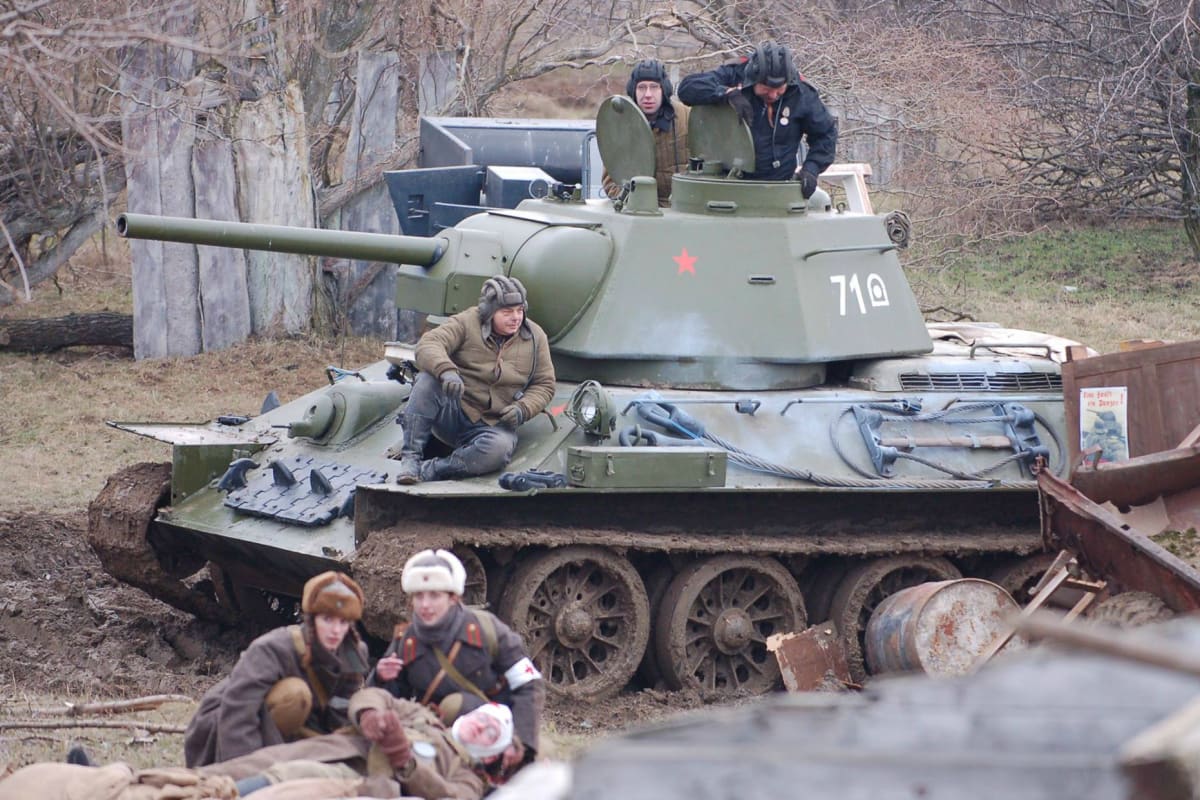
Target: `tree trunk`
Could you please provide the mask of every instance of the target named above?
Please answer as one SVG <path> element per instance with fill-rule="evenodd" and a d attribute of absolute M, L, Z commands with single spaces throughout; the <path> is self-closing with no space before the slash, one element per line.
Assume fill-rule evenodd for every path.
<path fill-rule="evenodd" d="M 0 349 L 28 352 L 51 352 L 67 347 L 84 345 L 97 346 L 117 346 L 133 349 L 133 316 L 108 312 L 98 312 L 86 314 L 71 314 L 66 317 L 0 321 Z"/>
<path fill-rule="evenodd" d="M 1193 258 L 1200 259 L 1200 177 L 1200 83 L 1200 69 L 1198 69 L 1186 89 L 1187 117 L 1186 129 L 1182 132 L 1181 153 L 1184 166 L 1182 170 L 1182 188 L 1183 206 L 1185 210 L 1184 228 L 1192 250 Z"/>

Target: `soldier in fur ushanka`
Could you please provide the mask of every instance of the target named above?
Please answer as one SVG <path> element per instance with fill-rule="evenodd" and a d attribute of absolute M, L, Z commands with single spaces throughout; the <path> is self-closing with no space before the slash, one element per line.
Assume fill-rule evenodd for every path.
<path fill-rule="evenodd" d="M 502 756 L 502 767 L 508 772 L 533 759 L 538 746 L 538 728 L 545 695 L 544 680 L 529 656 L 519 635 L 484 609 L 467 608 L 461 603 L 467 577 L 461 561 L 448 550 L 422 550 L 407 561 L 402 574 L 402 587 L 412 600 L 412 623 L 397 630 L 396 636 L 369 679 L 369 683 L 388 689 L 393 695 L 436 706 L 443 721 L 449 726 L 459 716 L 492 701 L 511 707 L 516 735 Z"/>

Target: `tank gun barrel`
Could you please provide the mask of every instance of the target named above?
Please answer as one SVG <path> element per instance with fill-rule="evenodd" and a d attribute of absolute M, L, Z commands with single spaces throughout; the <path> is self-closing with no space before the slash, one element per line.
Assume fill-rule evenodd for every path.
<path fill-rule="evenodd" d="M 130 213 L 124 213 L 116 219 L 117 234 L 126 238 L 165 241 L 222 247 L 340 258 L 429 267 L 439 261 L 447 250 L 447 243 L 443 238 L 383 234 L 197 219 Z"/>

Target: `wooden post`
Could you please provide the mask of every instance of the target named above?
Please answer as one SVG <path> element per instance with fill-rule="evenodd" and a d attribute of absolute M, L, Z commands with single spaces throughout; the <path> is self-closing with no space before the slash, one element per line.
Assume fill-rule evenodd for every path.
<path fill-rule="evenodd" d="M 205 351 L 224 349 L 246 339 L 251 333 L 250 305 L 247 284 L 247 265 L 244 251 L 227 248 L 197 247 L 202 344 Z M 231 142 L 223 139 L 212 139 L 195 144 L 193 166 L 196 199 L 196 217 L 203 219 L 236 219 L 236 180 Z"/>
<path fill-rule="evenodd" d="M 307 227 L 315 226 L 315 206 L 311 182 L 307 131 L 300 88 L 292 81 L 281 85 L 273 85 L 256 100 L 238 104 L 232 132 L 241 218 L 255 223 Z M 253 333 L 268 337 L 303 332 L 312 325 L 314 262 L 309 256 L 247 251 L 248 285 Z"/>
<path fill-rule="evenodd" d="M 182 95 L 167 90 L 167 85 L 183 83 L 192 76 L 193 54 L 162 44 L 144 44 L 131 49 L 129 62 L 121 74 L 121 89 L 125 97 L 122 125 L 123 143 L 131 154 L 125 159 L 130 212 L 191 217 L 194 213 L 191 156 L 195 130 Z M 199 315 L 197 306 L 198 276 L 194 246 L 137 240 L 131 244 L 134 315 L 134 358 L 198 354 L 201 344 Z M 167 15 L 165 34 L 187 36 L 195 28 L 195 7 L 190 4 L 178 7 L 178 14 Z"/>
<path fill-rule="evenodd" d="M 361 52 L 358 58 L 355 101 L 343 167 L 343 180 L 348 183 L 359 180 L 360 168 L 378 159 L 390 151 L 396 139 L 400 88 L 398 55 L 390 52 Z M 396 266 L 353 260 L 346 269 L 341 295 L 347 305 L 345 311 L 350 330 L 356 334 L 392 339 L 396 336 Z M 380 182 L 357 196 L 343 207 L 331 226 L 346 230 L 398 234 L 400 227 L 385 183 Z"/>

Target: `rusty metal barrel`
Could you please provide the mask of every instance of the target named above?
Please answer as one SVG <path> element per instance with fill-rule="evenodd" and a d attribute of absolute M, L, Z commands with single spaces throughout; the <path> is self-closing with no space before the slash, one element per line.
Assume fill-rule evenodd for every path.
<path fill-rule="evenodd" d="M 920 584 L 891 594 L 873 612 L 866 628 L 864 646 L 868 670 L 872 674 L 919 671 L 934 675 L 959 675 L 967 673 L 978 657 L 996 638 L 1008 632 L 1008 616 L 1019 611 L 1019 606 L 1007 591 L 996 584 L 981 579 L 965 578 Z M 1024 642 L 1014 639 L 1005 649 L 1023 647 Z"/>

